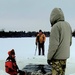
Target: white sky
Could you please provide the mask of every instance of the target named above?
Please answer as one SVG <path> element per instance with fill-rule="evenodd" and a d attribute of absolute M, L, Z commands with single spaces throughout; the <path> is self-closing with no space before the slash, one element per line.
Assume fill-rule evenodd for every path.
<path fill-rule="evenodd" d="M 63 11 L 65 16 L 65 20 L 69 22 L 71 25 L 73 31 L 75 28 L 74 24 L 75 22 L 75 0 L 0 0 L 0 30 L 4 29 L 6 31 L 39 31 L 37 30 L 42 29 L 44 31 L 50 31 L 50 29 L 51 29 L 49 20 L 50 14 L 53 8 L 58 7 L 60 7 Z"/>

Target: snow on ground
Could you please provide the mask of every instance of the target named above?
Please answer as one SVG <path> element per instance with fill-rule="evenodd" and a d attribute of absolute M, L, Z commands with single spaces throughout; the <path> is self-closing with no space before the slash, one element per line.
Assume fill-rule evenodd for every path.
<path fill-rule="evenodd" d="M 1 70 L 0 71 L 0 75 L 10 75 L 4 72 L 6 71 Z"/>
<path fill-rule="evenodd" d="M 75 73 L 71 74 L 69 75 L 75 75 Z"/>
<path fill-rule="evenodd" d="M 19 69 L 22 69 L 26 66 L 24 65 L 31 64 L 47 64 L 46 60 L 47 60 L 45 56 L 36 56 L 34 57 L 33 57 L 25 59 L 18 60 L 17 63 L 19 67 Z M 4 68 L 5 61 L 4 60 L 0 60 L 0 66 L 1 64 L 0 71 L 0 75 L 9 75 L 5 73 L 5 66 Z"/>
<path fill-rule="evenodd" d="M 66 75 L 72 75 L 70 74 L 75 75 L 75 67 L 74 64 L 75 66 L 75 61 L 72 61 L 73 59 L 70 60 L 69 58 L 67 61 L 66 71 Z M 75 59 L 74 58 L 74 60 L 75 60 Z"/>
<path fill-rule="evenodd" d="M 22 69 L 22 68 L 26 66 L 24 65 L 31 64 L 47 64 L 46 60 L 47 60 L 45 56 L 34 56 L 36 57 L 31 58 L 33 57 L 29 58 L 23 60 L 23 59 L 17 61 L 17 63 L 20 69 Z M 67 62 L 66 75 L 75 75 L 75 65 L 74 67 L 75 62 L 73 61 L 72 63 L 69 58 Z M 4 62 L 6 61 L 2 60 L 0 62 L 1 67 L 0 68 L 0 75 L 9 75 L 5 73 Z"/>
<path fill-rule="evenodd" d="M 49 38 L 46 39 L 45 48 L 45 56 L 38 56 L 38 53 L 37 55 L 38 51 L 37 51 L 36 55 L 34 55 L 35 53 L 35 47 L 36 49 L 35 42 L 35 38 L 14 38 L 16 39 L 12 38 L 13 39 L 9 38 L 3 38 L 5 39 L 1 38 L 0 39 L 0 52 L 1 50 L 0 55 L 0 75 L 7 75 L 5 72 L 5 66 L 4 68 L 5 62 L 5 60 L 7 57 L 8 56 L 7 53 L 10 49 L 14 48 L 16 53 L 16 57 L 17 63 L 20 69 L 23 69 L 21 68 L 25 67 L 26 64 L 34 63 L 35 65 L 35 63 L 38 64 L 36 63 L 41 64 L 44 63 L 42 64 L 47 64 L 47 54 L 48 48 Z M 75 38 L 73 38 L 73 42 L 71 47 L 70 58 L 67 60 L 66 73 L 65 75 L 75 75 L 75 50 L 74 52 L 75 46 L 74 47 L 75 43 Z"/>

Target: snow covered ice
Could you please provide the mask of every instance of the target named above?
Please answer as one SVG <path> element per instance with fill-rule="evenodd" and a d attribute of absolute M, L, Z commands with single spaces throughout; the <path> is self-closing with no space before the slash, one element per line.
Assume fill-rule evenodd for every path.
<path fill-rule="evenodd" d="M 9 75 L 6 73 L 4 72 L 6 71 L 0 70 L 0 75 Z"/>
<path fill-rule="evenodd" d="M 19 67 L 21 70 L 24 66 L 25 67 L 26 64 L 35 63 L 43 64 L 41 63 L 46 64 L 47 64 L 46 60 L 47 62 L 47 55 L 49 42 L 49 38 L 46 39 L 45 48 L 45 56 L 38 56 L 38 53 L 37 55 L 38 51 L 38 49 L 36 54 L 35 56 L 35 49 L 36 47 L 35 42 L 35 38 L 0 38 L 0 75 L 7 75 L 9 74 L 5 73 L 5 67 L 4 69 L 5 64 L 6 63 L 4 63 L 8 55 L 7 52 L 13 48 L 15 49 L 16 55 L 16 60 Z M 75 37 L 74 39 L 73 37 L 72 42 L 73 40 L 70 53 L 70 57 L 67 61 L 66 71 L 66 75 L 75 75 L 75 50 L 74 52 L 75 46 L 74 47 L 75 43 Z"/>
<path fill-rule="evenodd" d="M 75 73 L 73 74 L 69 74 L 71 75 L 75 75 Z"/>

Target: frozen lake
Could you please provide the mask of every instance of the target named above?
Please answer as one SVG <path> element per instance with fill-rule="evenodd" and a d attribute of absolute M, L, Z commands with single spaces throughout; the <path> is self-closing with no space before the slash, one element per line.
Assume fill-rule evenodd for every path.
<path fill-rule="evenodd" d="M 0 38 L 0 51 L 1 49 L 0 55 L 2 55 L 0 58 L 2 60 L 6 58 L 8 54 L 6 53 L 13 48 L 15 49 L 16 54 L 16 58 L 20 59 L 24 58 L 22 59 L 27 58 L 29 58 L 34 56 L 35 52 L 36 45 L 35 44 L 35 38 Z M 49 38 L 46 39 L 45 48 L 45 55 L 47 55 L 48 47 L 48 45 L 49 41 L 48 43 Z"/>
<path fill-rule="evenodd" d="M 16 59 L 18 64 L 21 70 L 25 65 L 25 63 L 30 63 L 28 62 L 33 63 L 33 62 L 36 63 L 38 59 L 38 62 L 43 63 L 41 62 L 48 63 L 46 62 L 48 49 L 49 42 L 49 38 L 46 39 L 45 46 L 45 56 L 42 57 L 42 56 L 39 57 L 37 53 L 38 53 L 38 50 L 35 57 L 34 53 L 35 55 L 35 49 L 36 47 L 35 42 L 35 38 L 0 38 L 0 73 L 3 73 L 4 71 L 4 62 L 6 59 L 8 55 L 7 52 L 13 48 L 14 50 L 15 48 L 16 55 Z M 74 47 L 75 43 L 75 38 L 72 39 L 72 44 L 70 53 L 70 57 L 67 61 L 67 64 L 66 75 L 75 75 L 74 72 L 75 74 L 75 64 L 74 66 L 75 62 L 75 50 L 74 52 L 75 46 Z M 1 75 L 7 75 L 5 74 L 0 74 Z"/>

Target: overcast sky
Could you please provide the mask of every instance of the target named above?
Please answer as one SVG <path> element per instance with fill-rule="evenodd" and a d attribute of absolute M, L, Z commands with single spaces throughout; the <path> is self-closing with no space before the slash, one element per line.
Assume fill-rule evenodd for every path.
<path fill-rule="evenodd" d="M 4 29 L 6 31 L 39 31 L 39 29 L 42 29 L 44 31 L 49 31 L 51 30 L 49 18 L 50 18 L 50 14 L 53 8 L 58 7 L 62 9 L 64 13 L 65 17 L 65 20 L 69 22 L 72 28 L 73 31 L 75 28 L 74 23 L 75 25 L 75 0 L 0 0 L 0 30 Z"/>

